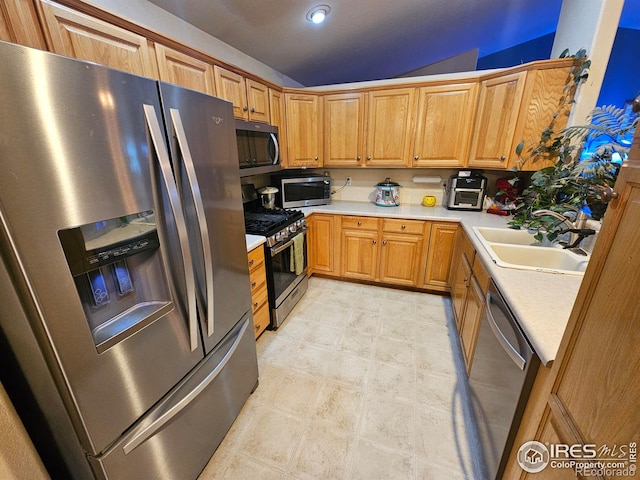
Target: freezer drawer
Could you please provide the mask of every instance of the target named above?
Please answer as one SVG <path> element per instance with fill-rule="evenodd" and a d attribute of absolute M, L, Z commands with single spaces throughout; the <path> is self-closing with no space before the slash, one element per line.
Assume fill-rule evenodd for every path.
<path fill-rule="evenodd" d="M 246 315 L 217 347 L 198 366 L 112 447 L 105 454 L 90 460 L 98 478 L 121 479 L 139 479 L 144 478 L 165 479 L 196 479 L 225 436 L 250 394 L 257 385 L 258 377 L 256 352 L 251 315 Z"/>

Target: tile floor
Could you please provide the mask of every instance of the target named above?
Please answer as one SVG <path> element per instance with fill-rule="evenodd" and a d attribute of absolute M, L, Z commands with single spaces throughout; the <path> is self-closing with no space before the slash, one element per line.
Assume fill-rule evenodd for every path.
<path fill-rule="evenodd" d="M 223 442 L 201 475 L 199 480 L 295 480 L 318 479 L 408 480 L 473 479 L 476 470 L 474 432 L 468 419 L 468 390 L 448 297 L 336 281 L 312 277 L 306 294 L 277 332 L 266 331 L 257 342 L 260 384 L 251 396 Z"/>

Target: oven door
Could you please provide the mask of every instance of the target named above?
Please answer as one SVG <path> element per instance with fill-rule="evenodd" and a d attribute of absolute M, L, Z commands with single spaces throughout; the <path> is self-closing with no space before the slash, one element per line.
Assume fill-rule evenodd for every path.
<path fill-rule="evenodd" d="M 306 228 L 280 245 L 276 245 L 267 250 L 267 257 L 270 304 L 272 311 L 272 328 L 278 328 L 303 294 L 306 289 L 307 271 L 307 249 Z"/>

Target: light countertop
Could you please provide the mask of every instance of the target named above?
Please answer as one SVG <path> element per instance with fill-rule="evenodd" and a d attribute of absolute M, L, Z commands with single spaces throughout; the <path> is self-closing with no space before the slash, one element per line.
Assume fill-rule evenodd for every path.
<path fill-rule="evenodd" d="M 426 207 L 419 205 L 401 205 L 397 207 L 383 207 L 367 202 L 336 201 L 329 205 L 301 208 L 306 216 L 315 213 L 372 216 L 438 221 L 449 221 L 461 223 L 481 260 L 514 314 L 530 342 L 544 365 L 549 366 L 555 358 L 583 277 L 574 275 L 547 273 L 528 270 L 520 270 L 501 267 L 495 264 L 471 227 L 480 226 L 508 228 L 508 218 L 484 213 L 449 210 L 442 207 Z"/>
<path fill-rule="evenodd" d="M 246 234 L 246 242 L 247 252 L 248 252 L 265 243 L 266 241 L 266 237 L 262 236 Z"/>

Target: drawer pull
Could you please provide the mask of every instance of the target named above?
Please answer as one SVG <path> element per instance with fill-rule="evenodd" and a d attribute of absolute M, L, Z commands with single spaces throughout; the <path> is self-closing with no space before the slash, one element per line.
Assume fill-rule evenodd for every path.
<path fill-rule="evenodd" d="M 254 302 L 253 304 L 253 308 L 257 308 L 259 304 L 258 302 Z"/>
<path fill-rule="evenodd" d="M 361 226 L 362 224 L 361 220 L 360 222 L 359 220 L 357 223 L 358 226 Z"/>
<path fill-rule="evenodd" d="M 404 225 L 401 225 L 401 229 L 404 230 L 406 229 L 406 225 L 402 224 Z"/>
<path fill-rule="evenodd" d="M 256 287 L 257 283 L 257 281 L 256 283 L 255 281 L 251 283 L 251 287 L 252 289 Z"/>
<path fill-rule="evenodd" d="M 377 241 L 376 240 L 372 240 L 372 244 L 375 245 L 377 244 Z"/>
<path fill-rule="evenodd" d="M 251 259 L 249 262 L 249 267 L 253 266 L 254 262 L 254 259 Z"/>

